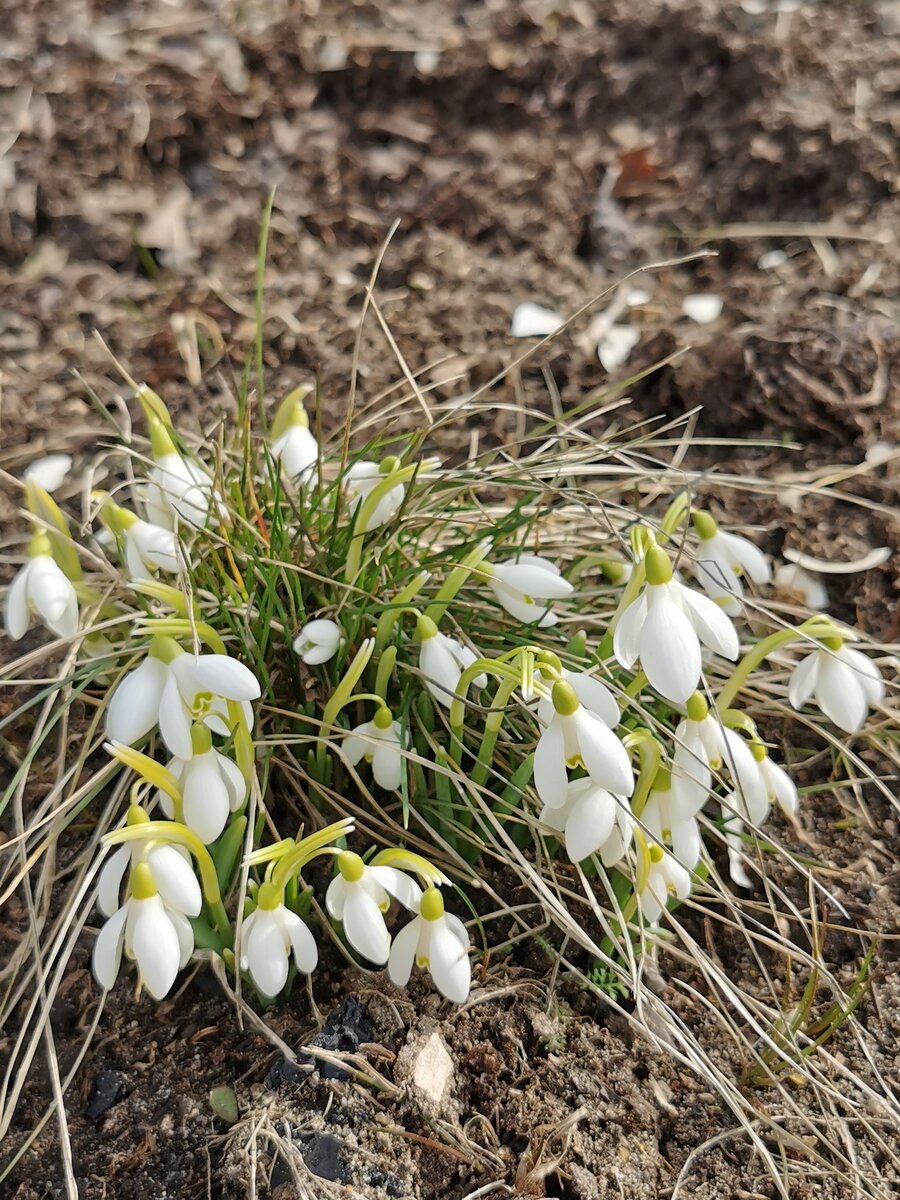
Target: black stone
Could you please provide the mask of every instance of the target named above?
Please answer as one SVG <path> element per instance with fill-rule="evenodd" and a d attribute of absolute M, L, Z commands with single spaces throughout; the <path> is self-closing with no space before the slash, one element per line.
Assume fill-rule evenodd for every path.
<path fill-rule="evenodd" d="M 329 1014 L 321 1031 L 311 1038 L 309 1044 L 326 1050 L 347 1053 L 355 1053 L 361 1044 L 372 1040 L 374 1028 L 361 1001 L 355 995 L 348 995 L 340 1006 Z M 320 1060 L 314 1060 L 322 1078 L 327 1079 L 347 1078 L 347 1073 L 338 1067 Z"/>
<path fill-rule="evenodd" d="M 343 1183 L 349 1183 L 350 1174 L 342 1156 L 342 1143 L 333 1135 L 326 1133 L 320 1133 L 303 1140 L 300 1147 L 306 1167 L 318 1177 L 332 1181 Z"/>
<path fill-rule="evenodd" d="M 293 1062 L 285 1058 L 281 1058 L 272 1065 L 267 1074 L 264 1085 L 271 1091 L 275 1091 L 283 1087 L 293 1087 L 301 1083 L 308 1073 L 302 1070 Z"/>
<path fill-rule="evenodd" d="M 94 1078 L 85 1111 L 89 1119 L 97 1120 L 102 1116 L 115 1104 L 125 1096 L 128 1090 L 128 1078 L 120 1072 L 113 1070 L 99 1072 Z"/>

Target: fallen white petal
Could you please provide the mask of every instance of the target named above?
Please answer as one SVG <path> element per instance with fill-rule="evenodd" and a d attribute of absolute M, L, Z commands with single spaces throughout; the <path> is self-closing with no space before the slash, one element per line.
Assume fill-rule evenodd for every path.
<path fill-rule="evenodd" d="M 563 326 L 564 320 L 557 312 L 530 302 L 524 302 L 517 307 L 513 314 L 511 325 L 511 335 L 518 338 L 537 337 L 543 337 L 554 333 Z"/>

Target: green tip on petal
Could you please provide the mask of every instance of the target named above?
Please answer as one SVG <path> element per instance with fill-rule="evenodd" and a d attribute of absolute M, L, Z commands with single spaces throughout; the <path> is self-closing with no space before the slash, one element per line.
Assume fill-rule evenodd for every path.
<path fill-rule="evenodd" d="M 835 653 L 841 650 L 845 640 L 839 636 L 833 636 L 821 639 L 821 645 L 826 649 Z"/>
<path fill-rule="evenodd" d="M 194 755 L 202 755 L 208 753 L 212 747 L 212 739 L 210 731 L 204 724 L 198 722 L 193 724 L 191 731 L 191 738 L 192 748 Z"/>
<path fill-rule="evenodd" d="M 373 718 L 373 723 L 376 728 L 380 730 L 386 730 L 390 728 L 393 722 L 393 715 L 390 709 L 385 706 L 381 706 L 376 712 Z"/>
<path fill-rule="evenodd" d="M 705 697 L 699 692 L 695 691 L 691 697 L 687 700 L 686 710 L 688 719 L 695 722 L 702 722 L 708 715 L 709 709 Z"/>
<path fill-rule="evenodd" d="M 30 558 L 41 556 L 53 557 L 52 544 L 48 535 L 44 530 L 37 530 L 29 541 L 28 554 Z"/>
<path fill-rule="evenodd" d="M 645 558 L 645 567 L 647 583 L 653 586 L 664 585 L 672 580 L 672 568 L 668 556 L 664 550 L 655 544 L 648 549 Z"/>
<path fill-rule="evenodd" d="M 130 894 L 136 900 L 148 900 L 157 894 L 157 888 L 153 874 L 148 864 L 139 862 L 132 870 L 130 880 Z"/>
<path fill-rule="evenodd" d="M 151 819 L 149 815 L 140 805 L 132 804 L 129 808 L 126 820 L 127 826 L 132 827 L 144 824 L 149 823 Z"/>
<path fill-rule="evenodd" d="M 666 768 L 660 768 L 654 777 L 652 786 L 652 790 L 656 792 L 667 792 L 671 790 L 672 781 L 671 772 Z"/>
<path fill-rule="evenodd" d="M 350 851 L 342 851 L 337 855 L 338 866 L 342 878 L 349 883 L 357 883 L 363 878 L 365 871 L 365 864 L 359 855 Z"/>
<path fill-rule="evenodd" d="M 439 631 L 437 626 L 434 621 L 425 614 L 420 614 L 417 619 L 416 631 L 420 641 L 425 641 L 436 636 Z"/>
<path fill-rule="evenodd" d="M 171 637 L 157 634 L 153 636 L 148 649 L 148 656 L 156 659 L 168 665 L 185 652 L 181 646 Z"/>
<path fill-rule="evenodd" d="M 718 531 L 718 527 L 717 523 L 709 513 L 703 510 L 695 510 L 692 515 L 692 520 L 696 531 L 701 540 L 708 540 L 715 536 Z"/>
<path fill-rule="evenodd" d="M 649 858 L 652 863 L 660 863 L 664 858 L 664 850 L 659 844 L 654 844 L 649 847 Z"/>
<path fill-rule="evenodd" d="M 761 762 L 765 760 L 768 754 L 766 747 L 760 742 L 756 741 L 750 743 L 750 749 L 756 762 Z"/>
<path fill-rule="evenodd" d="M 444 914 L 444 904 L 442 895 L 436 887 L 429 887 L 423 894 L 420 906 L 420 915 L 427 921 L 439 920 Z"/>
<path fill-rule="evenodd" d="M 572 685 L 560 679 L 553 686 L 551 696 L 555 712 L 563 716 L 570 716 L 577 712 L 581 705 L 577 695 Z"/>

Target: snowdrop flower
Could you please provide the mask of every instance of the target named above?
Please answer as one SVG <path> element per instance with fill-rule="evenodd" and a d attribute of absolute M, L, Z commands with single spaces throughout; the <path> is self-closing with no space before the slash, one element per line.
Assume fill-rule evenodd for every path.
<path fill-rule="evenodd" d="M 391 940 L 384 919 L 393 897 L 413 911 L 417 911 L 423 894 L 417 883 L 401 871 L 386 865 L 366 865 L 358 854 L 344 850 L 337 857 L 339 873 L 330 883 L 326 893 L 326 908 L 331 918 L 342 923 L 346 938 L 351 947 L 373 964 L 382 966 L 388 962 Z"/>
<path fill-rule="evenodd" d="M 426 686 L 433 697 L 444 707 L 449 707 L 458 688 L 462 672 L 475 663 L 477 657 L 474 652 L 455 639 L 439 632 L 436 625 L 427 617 L 421 616 L 416 624 L 420 642 L 419 668 L 423 675 Z M 487 683 L 487 675 L 481 672 L 473 681 L 475 687 L 484 687 Z"/>
<path fill-rule="evenodd" d="M 692 568 L 695 576 L 709 597 L 730 615 L 738 615 L 741 611 L 740 599 L 744 596 L 740 575 L 744 574 L 757 585 L 770 582 L 771 572 L 767 560 L 758 548 L 746 538 L 720 530 L 716 522 L 707 512 L 698 511 L 693 514 L 693 521 L 699 537 L 699 547 Z"/>
<path fill-rule="evenodd" d="M 126 870 L 146 861 L 163 902 L 171 909 L 190 917 L 199 915 L 202 904 L 201 890 L 188 853 L 183 847 L 160 841 L 155 833 L 146 839 L 136 839 L 120 846 L 105 861 L 98 878 L 98 907 L 104 916 L 110 917 L 118 910 L 121 886 Z M 148 823 L 150 819 L 147 813 L 134 804 L 129 811 L 127 821 L 129 827 Z"/>
<path fill-rule="evenodd" d="M 216 654 L 193 655 L 186 652 L 171 637 L 153 637 L 147 656 L 141 664 L 122 679 L 112 694 L 107 711 L 106 730 L 110 740 L 133 746 L 157 726 L 170 752 L 177 758 L 188 760 L 193 756 L 192 725 L 200 721 L 219 734 L 228 733 L 226 700 L 240 702 L 248 729 L 253 729 L 250 702 L 261 695 L 259 682 L 248 668 L 228 655 Z"/>
<path fill-rule="evenodd" d="M 542 601 L 567 598 L 574 590 L 573 585 L 562 578 L 559 568 L 553 563 L 537 555 L 521 554 L 513 561 L 500 564 L 480 563 L 479 570 L 484 574 L 498 601 L 510 615 L 526 624 L 537 623 L 539 628 L 546 628 L 557 624 L 557 616 Z"/>
<path fill-rule="evenodd" d="M 561 672 L 561 679 L 571 686 L 584 708 L 598 716 L 612 729 L 618 724 L 620 719 L 618 704 L 609 689 L 596 677 L 583 672 L 576 672 L 563 668 Z M 548 725 L 552 719 L 555 711 L 551 696 L 545 696 L 539 700 L 537 712 L 538 720 L 544 725 Z"/>
<path fill-rule="evenodd" d="M 760 803 L 763 793 L 757 762 L 747 742 L 734 730 L 723 726 L 718 719 L 710 714 L 704 697 L 696 691 L 687 702 L 687 718 L 678 725 L 675 732 L 676 747 L 673 758 L 672 793 L 679 812 L 685 817 L 694 815 L 702 808 L 709 796 L 712 786 L 712 773 L 727 767 L 737 788 L 750 798 L 750 803 Z"/>
<path fill-rule="evenodd" d="M 672 793 L 672 777 L 668 770 L 662 769 L 657 774 L 641 815 L 642 824 L 657 843 L 671 845 L 675 857 L 680 865 L 690 870 L 700 861 L 703 845 L 696 814 L 684 815 Z"/>
<path fill-rule="evenodd" d="M 34 615 L 51 632 L 61 638 L 72 638 L 77 633 L 79 613 L 77 596 L 74 586 L 57 564 L 53 556 L 50 540 L 46 533 L 39 531 L 30 541 L 27 561 L 14 578 L 8 590 L 5 608 L 5 626 L 8 636 L 14 641 L 22 639 Z"/>
<path fill-rule="evenodd" d="M 758 785 L 754 788 L 745 788 L 739 792 L 731 792 L 723 799 L 722 812 L 725 841 L 728 854 L 730 875 L 734 883 L 742 887 L 751 887 L 752 883 L 745 866 L 744 841 L 745 819 L 757 827 L 763 824 L 773 803 L 777 804 L 787 816 L 794 816 L 799 802 L 797 787 L 784 769 L 770 758 L 762 745 L 756 743 L 751 747 L 758 774 Z"/>
<path fill-rule="evenodd" d="M 796 563 L 782 563 L 776 570 L 773 581 L 775 586 L 792 599 L 799 598 L 802 603 L 815 612 L 821 613 L 826 611 L 829 601 L 827 589 L 818 577 L 806 571 Z"/>
<path fill-rule="evenodd" d="M 445 912 L 443 899 L 437 887 L 429 887 L 422 896 L 418 914 L 395 938 L 388 958 L 388 975 L 396 986 L 405 986 L 409 980 L 414 962 L 420 967 L 428 970 L 439 992 L 453 1003 L 463 1003 L 468 997 L 471 980 L 471 967 L 468 955 L 469 939 L 463 924 L 456 916 Z"/>
<path fill-rule="evenodd" d="M 179 570 L 178 543 L 174 531 L 170 528 L 152 524 L 139 518 L 136 514 L 118 505 L 110 498 L 97 493 L 94 498 L 101 500 L 100 514 L 108 530 L 122 539 L 128 571 L 133 580 L 152 580 L 154 569 L 174 573 Z"/>
<path fill-rule="evenodd" d="M 660 547 L 652 546 L 645 555 L 646 585 L 642 593 L 624 610 L 616 626 L 613 645 L 615 657 L 623 667 L 630 668 L 638 659 L 650 683 L 664 698 L 674 703 L 684 703 L 697 688 L 702 668 L 700 643 L 731 660 L 737 659 L 739 648 L 737 635 L 727 615 L 712 601 L 673 579 L 671 565 L 666 554 Z"/>
<path fill-rule="evenodd" d="M 660 845 L 654 844 L 648 847 L 649 865 L 646 875 L 639 888 L 640 904 L 640 912 L 649 924 L 655 924 L 666 907 L 671 896 L 684 900 L 691 894 L 691 873 Z"/>
<path fill-rule="evenodd" d="M 621 861 L 632 838 L 634 819 L 626 801 L 597 786 L 589 777 L 569 782 L 564 803 L 557 807 L 545 805 L 540 814 L 541 822 L 564 835 L 567 855 L 572 862 L 579 863 L 597 852 L 604 867 L 612 867 Z"/>
<path fill-rule="evenodd" d="M 287 396 L 280 406 L 273 421 L 271 432 L 271 455 L 280 461 L 283 468 L 289 477 L 298 479 L 302 482 L 308 481 L 318 460 L 319 452 L 318 443 L 309 428 L 309 420 L 302 402 L 304 396 L 312 390 L 308 385 L 302 385 Z"/>
<path fill-rule="evenodd" d="M 317 965 L 318 951 L 314 938 L 302 919 L 284 905 L 282 890 L 267 882 L 260 886 L 257 898 L 257 907 L 244 921 L 241 934 L 241 969 L 249 972 L 255 986 L 264 996 L 271 997 L 279 994 L 287 979 L 291 953 L 298 971 L 310 975 Z"/>
<path fill-rule="evenodd" d="M 884 686 L 880 673 L 874 663 L 862 653 L 847 646 L 841 637 L 827 638 L 795 667 L 789 683 L 789 700 L 794 709 L 800 711 L 812 697 L 826 717 L 845 732 L 853 734 L 860 730 L 867 716 L 869 708 L 880 703 L 884 696 Z"/>
<path fill-rule="evenodd" d="M 292 648 L 306 665 L 320 665 L 330 660 L 337 652 L 341 639 L 341 630 L 339 625 L 330 619 L 316 619 L 305 624 L 294 639 Z"/>
<path fill-rule="evenodd" d="M 34 461 L 26 469 L 23 474 L 23 481 L 35 483 L 48 493 L 53 493 L 62 485 L 72 466 L 72 457 L 67 454 L 53 454 Z"/>
<path fill-rule="evenodd" d="M 168 769 L 180 784 L 182 795 L 182 812 L 184 824 L 206 845 L 210 845 L 221 835 L 231 813 L 240 808 L 247 796 L 247 784 L 237 765 L 225 755 L 212 747 L 210 730 L 202 724 L 194 724 L 191 733 L 193 756 L 187 761 L 177 758 L 169 762 Z M 171 819 L 175 817 L 174 806 L 170 797 L 160 790 L 158 796 L 164 812 Z"/>
<path fill-rule="evenodd" d="M 207 472 L 199 464 L 183 457 L 177 450 L 167 428 L 157 416 L 148 411 L 151 439 L 151 448 L 154 464 L 149 471 L 150 481 L 144 493 L 144 500 L 150 523 L 174 530 L 177 517 L 196 528 L 205 528 L 212 499 L 212 482 Z"/>
<path fill-rule="evenodd" d="M 392 719 L 392 714 L 386 706 L 381 706 L 371 720 L 360 724 L 353 728 L 343 743 L 343 753 L 350 765 L 355 766 L 363 759 L 372 765 L 373 776 L 377 784 L 386 790 L 397 790 L 401 784 L 403 769 L 403 743 L 400 723 Z"/>
<path fill-rule="evenodd" d="M 356 509 L 378 485 L 382 483 L 399 465 L 399 460 L 393 457 L 388 457 L 380 464 L 371 461 L 363 460 L 352 465 L 345 475 L 346 487 Z M 379 501 L 367 520 L 364 532 L 370 532 L 388 522 L 402 505 L 405 495 L 405 486 L 401 483 L 389 489 Z"/>
<path fill-rule="evenodd" d="M 94 973 L 101 987 L 109 990 L 114 984 L 120 967 L 123 948 L 127 957 L 137 963 L 140 982 L 155 999 L 162 1000 L 170 990 L 180 968 L 187 964 L 194 947 L 193 931 L 185 913 L 167 904 L 159 892 L 154 872 L 149 863 L 141 862 L 132 870 L 130 882 L 130 897 L 104 924 L 95 943 L 92 960 Z M 199 908 L 189 915 L 199 915 Z"/>
<path fill-rule="evenodd" d="M 565 804 L 568 792 L 568 768 L 582 765 L 597 786 L 619 796 L 630 796 L 634 788 L 634 780 L 628 754 L 620 740 L 600 717 L 583 706 L 571 684 L 561 680 L 552 685 L 553 716 L 539 738 L 534 757 L 534 781 L 537 792 L 544 805 L 557 808 Z"/>

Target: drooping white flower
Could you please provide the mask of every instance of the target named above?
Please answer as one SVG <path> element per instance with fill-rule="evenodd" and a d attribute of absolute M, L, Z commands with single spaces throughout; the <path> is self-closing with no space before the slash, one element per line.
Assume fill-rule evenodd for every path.
<path fill-rule="evenodd" d="M 670 845 L 678 863 L 689 870 L 693 869 L 700 859 L 703 846 L 701 833 L 696 814 L 684 815 L 673 795 L 671 773 L 662 769 L 658 774 L 641 813 L 641 822 L 657 844 Z"/>
<path fill-rule="evenodd" d="M 750 797 L 750 803 L 758 803 L 762 793 L 758 765 L 748 745 L 735 730 L 725 727 L 709 711 L 705 700 L 700 693 L 694 693 L 687 702 L 687 718 L 678 724 L 674 737 L 676 745 L 673 760 L 672 787 L 673 798 L 680 814 L 687 818 L 698 813 L 709 797 L 712 786 L 712 773 L 727 767 L 736 787 Z"/>
<path fill-rule="evenodd" d="M 326 908 L 331 918 L 342 923 L 345 935 L 351 947 L 369 961 L 380 966 L 388 962 L 391 940 L 384 918 L 393 896 L 412 911 L 418 911 L 423 893 L 416 882 L 403 872 L 386 865 L 366 865 L 358 855 L 345 850 L 338 855 L 339 874 L 331 881 L 326 893 Z"/>
<path fill-rule="evenodd" d="M 598 786 L 588 777 L 569 782 L 564 803 L 560 806 L 544 805 L 540 815 L 541 822 L 564 835 L 566 851 L 570 860 L 576 864 L 596 853 L 605 867 L 612 867 L 621 861 L 631 841 L 634 827 L 634 819 L 627 801 Z"/>
<path fill-rule="evenodd" d="M 98 877 L 98 906 L 105 917 L 112 916 L 120 906 L 119 901 L 121 886 L 126 870 L 145 860 L 152 873 L 155 884 L 165 904 L 188 917 L 196 917 L 200 912 L 202 904 L 201 890 L 188 853 L 181 847 L 158 840 L 158 835 L 154 834 L 146 839 L 135 839 L 119 847 L 105 861 Z M 131 807 L 127 823 L 129 827 L 149 822 L 148 815 L 136 805 Z"/>
<path fill-rule="evenodd" d="M 403 773 L 403 733 L 400 723 L 392 719 L 391 711 L 382 706 L 371 720 L 360 724 L 353 728 L 343 742 L 343 753 L 350 765 L 355 766 L 363 759 L 372 765 L 372 771 L 376 784 L 387 790 L 395 790 L 400 787 Z"/>
<path fill-rule="evenodd" d="M 728 855 L 730 876 L 735 884 L 742 887 L 752 887 L 752 882 L 746 870 L 745 835 L 745 821 L 759 828 L 767 818 L 772 804 L 777 804 L 787 816 L 794 816 L 799 802 L 798 788 L 785 770 L 771 759 L 762 746 L 755 746 L 753 750 L 759 781 L 758 786 L 730 792 L 724 797 L 722 805 L 723 828 Z"/>
<path fill-rule="evenodd" d="M 304 398 L 313 390 L 310 385 L 303 384 L 296 388 L 283 399 L 273 419 L 270 434 L 272 456 L 277 459 L 288 476 L 303 483 L 309 481 L 319 456 L 318 443 L 309 428 L 309 419 L 303 404 Z"/>
<path fill-rule="evenodd" d="M 748 539 L 721 530 L 711 516 L 703 511 L 694 512 L 693 519 L 699 538 L 699 545 L 692 567 L 695 576 L 710 598 L 731 615 L 738 615 L 741 611 L 740 601 L 743 596 L 742 573 L 759 586 L 771 580 L 771 571 L 767 560 L 760 550 Z"/>
<path fill-rule="evenodd" d="M 34 615 L 51 632 L 62 638 L 72 638 L 77 633 L 79 614 L 77 594 L 73 585 L 53 558 L 50 541 L 45 533 L 39 531 L 31 540 L 28 560 L 14 578 L 7 592 L 4 617 L 6 633 L 15 642 L 24 636 Z"/>
<path fill-rule="evenodd" d="M 53 493 L 62 485 L 72 467 L 72 457 L 67 454 L 52 454 L 34 461 L 25 470 L 22 477 L 25 482 L 35 483 L 48 493 Z"/>
<path fill-rule="evenodd" d="M 617 702 L 611 692 L 596 676 L 563 668 L 560 675 L 564 682 L 570 684 L 584 708 L 600 717 L 611 729 L 619 723 L 620 713 Z M 549 724 L 555 712 L 551 696 L 543 696 L 539 701 L 537 710 L 538 720 L 544 725 Z"/>
<path fill-rule="evenodd" d="M 429 887 L 422 896 L 417 916 L 397 934 L 391 948 L 388 963 L 388 974 L 395 986 L 405 986 L 409 980 L 414 962 L 420 967 L 429 970 L 437 990 L 450 1001 L 461 1004 L 468 998 L 471 981 L 471 966 L 468 955 L 469 939 L 463 924 L 456 916 L 445 912 L 441 892 L 435 887 Z"/>
<path fill-rule="evenodd" d="M 826 717 L 847 733 L 857 733 L 862 727 L 870 707 L 880 703 L 884 696 L 884 685 L 878 668 L 868 657 L 846 645 L 840 637 L 824 640 L 822 646 L 800 661 L 793 671 L 789 685 L 789 699 L 792 706 L 799 712 L 812 697 Z"/>
<path fill-rule="evenodd" d="M 145 660 L 122 679 L 112 694 L 107 711 L 106 728 L 109 739 L 132 746 L 158 725 L 167 747 L 176 758 L 188 760 L 193 756 L 191 726 L 199 721 L 218 733 L 226 733 L 230 730 L 224 718 L 228 700 L 240 702 L 247 727 L 252 729 L 252 710 L 249 703 L 260 696 L 260 685 L 249 668 L 227 655 L 207 654 L 195 656 L 186 652 L 170 638 L 155 637 Z"/>
<path fill-rule="evenodd" d="M 213 483 L 207 472 L 197 463 L 180 455 L 174 448 L 156 459 L 149 472 L 150 480 L 144 493 L 144 501 L 151 524 L 174 530 L 177 517 L 194 528 L 202 529 L 206 526 L 213 495 Z"/>
<path fill-rule="evenodd" d="M 381 464 L 366 460 L 358 461 L 350 467 L 345 476 L 345 484 L 356 509 L 379 484 L 383 482 L 397 464 L 397 459 L 387 459 Z M 405 495 L 405 486 L 401 483 L 390 488 L 378 502 L 368 519 L 363 532 L 370 532 L 388 522 L 402 505 Z"/>
<path fill-rule="evenodd" d="M 318 950 L 312 934 L 300 917 L 285 906 L 281 892 L 269 883 L 264 883 L 259 888 L 257 908 L 244 921 L 241 933 L 241 970 L 248 970 L 255 986 L 264 996 L 273 997 L 281 991 L 287 979 L 291 953 L 298 970 L 305 974 L 311 974 L 318 962 Z"/>
<path fill-rule="evenodd" d="M 475 653 L 455 639 L 439 632 L 436 625 L 428 618 L 424 616 L 419 619 L 417 627 L 420 640 L 419 667 L 429 692 L 443 707 L 449 707 L 458 689 L 461 674 L 477 660 Z M 487 676 L 481 672 L 473 682 L 475 687 L 484 687 L 487 683 Z"/>
<path fill-rule="evenodd" d="M 674 896 L 683 901 L 691 894 L 691 873 L 658 843 L 648 846 L 649 866 L 639 888 L 640 912 L 650 925 L 655 924 L 667 906 L 670 898 Z"/>
<path fill-rule="evenodd" d="M 316 619 L 305 624 L 298 633 L 293 642 L 293 649 L 306 665 L 320 665 L 330 660 L 337 652 L 341 639 L 341 629 L 337 623 L 329 619 Z"/>
<path fill-rule="evenodd" d="M 208 846 L 221 835 L 231 813 L 240 808 L 247 796 L 247 784 L 237 764 L 212 746 L 209 731 L 205 726 L 195 724 L 191 732 L 193 755 L 189 760 L 173 759 L 168 763 L 168 769 L 180 784 L 182 795 L 182 812 L 184 824 Z M 160 790 L 158 794 L 163 810 L 170 819 L 174 817 L 174 806 L 170 797 Z"/>
<path fill-rule="evenodd" d="M 524 623 L 537 623 L 539 628 L 551 627 L 557 623 L 557 617 L 543 601 L 568 598 L 574 590 L 573 585 L 563 578 L 558 567 L 547 559 L 532 554 L 521 554 L 513 561 L 499 564 L 481 563 L 480 568 L 487 576 L 487 580 L 498 601 L 510 615 Z"/>
<path fill-rule="evenodd" d="M 543 804 L 558 808 L 565 803 L 568 793 L 568 769 L 582 764 L 596 785 L 618 796 L 630 796 L 634 788 L 634 778 L 627 751 L 619 739 L 602 719 L 582 705 L 572 685 L 562 680 L 555 683 L 552 690 L 553 716 L 539 738 L 534 757 L 534 781 L 537 792 Z"/>
<path fill-rule="evenodd" d="M 737 635 L 731 621 L 718 605 L 675 580 L 667 555 L 660 547 L 652 546 L 646 554 L 646 585 L 643 591 L 623 612 L 614 631 L 613 652 L 622 666 L 629 668 L 638 660 L 650 683 L 664 698 L 676 703 L 685 703 L 698 686 L 702 668 L 700 643 L 731 660 L 737 659 L 739 648 Z"/>
<path fill-rule="evenodd" d="M 785 593 L 792 599 L 799 598 L 805 606 L 816 612 L 821 613 L 826 611 L 829 601 L 828 592 L 820 578 L 808 572 L 795 563 L 788 562 L 780 565 L 775 571 L 773 580 L 775 587 Z"/>
<path fill-rule="evenodd" d="M 152 524 L 114 502 L 111 497 L 99 492 L 94 494 L 94 498 L 100 501 L 100 514 L 106 531 L 121 538 L 130 577 L 135 580 L 152 579 L 155 569 L 173 573 L 179 570 L 178 541 L 172 528 Z"/>
<path fill-rule="evenodd" d="M 162 1000 L 170 990 L 179 970 L 188 962 L 194 946 L 193 931 L 185 913 L 167 904 L 159 892 L 153 870 L 148 862 L 140 862 L 131 872 L 129 899 L 103 924 L 94 947 L 92 961 L 94 973 L 101 987 L 109 990 L 114 984 L 119 970 L 123 950 L 137 964 L 140 982 L 155 999 Z"/>

